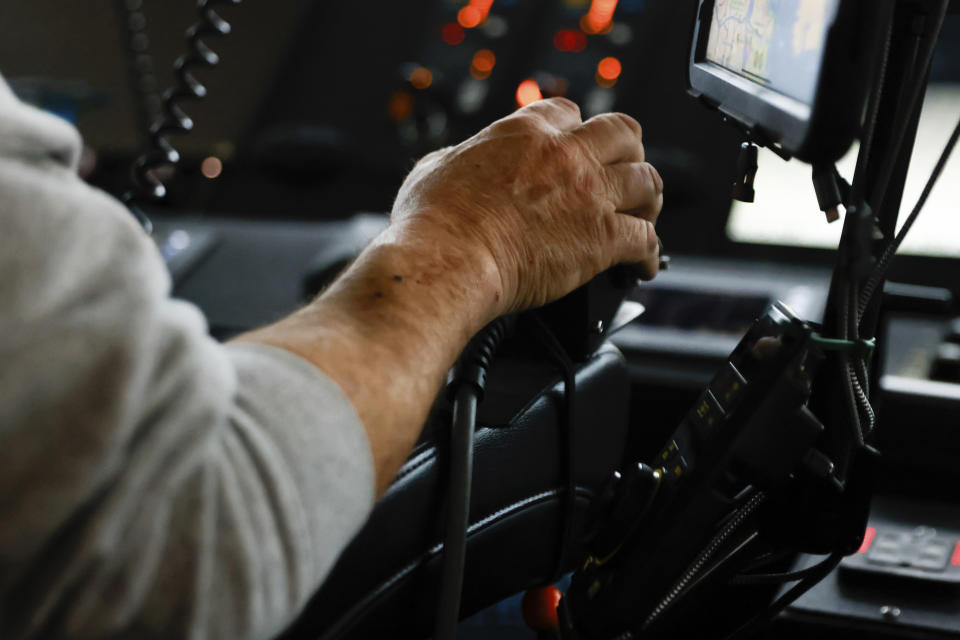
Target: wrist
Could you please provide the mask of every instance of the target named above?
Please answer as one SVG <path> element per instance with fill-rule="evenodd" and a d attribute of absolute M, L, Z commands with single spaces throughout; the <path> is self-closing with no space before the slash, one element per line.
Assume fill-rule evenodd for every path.
<path fill-rule="evenodd" d="M 418 224 L 405 221 L 394 224 L 368 247 L 341 281 L 341 287 L 367 292 L 374 304 L 402 307 L 406 311 L 427 316 L 424 321 L 456 322 L 461 326 L 467 339 L 492 320 L 506 312 L 504 285 L 498 264 L 483 244 L 463 234 L 436 224 Z"/>

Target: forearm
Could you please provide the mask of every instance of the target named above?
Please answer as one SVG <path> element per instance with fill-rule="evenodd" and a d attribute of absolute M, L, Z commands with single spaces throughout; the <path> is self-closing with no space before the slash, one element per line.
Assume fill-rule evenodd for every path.
<path fill-rule="evenodd" d="M 416 165 L 397 194 L 390 227 L 321 298 L 284 321 L 240 338 L 286 348 L 316 365 L 338 383 L 364 423 L 373 454 L 378 489 L 382 494 L 410 452 L 446 373 L 470 337 L 498 315 L 537 306 L 559 298 L 615 263 L 638 263 L 650 278 L 656 274 L 659 259 L 654 224 L 662 205 L 663 183 L 655 169 L 646 163 L 639 123 L 621 114 L 603 114 L 583 124 L 576 104 L 555 98 L 537 103 L 497 122 L 461 144 L 431 153 Z"/>
<path fill-rule="evenodd" d="M 377 478 L 378 495 L 384 492 L 403 463 L 416 440 L 447 371 L 471 336 L 499 313 L 500 292 L 495 266 L 484 252 L 457 253 L 435 239 L 429 244 L 394 226 L 380 237 L 329 290 L 305 308 L 278 323 L 245 335 L 238 339 L 282 347 L 308 360 L 336 381 L 357 411 L 369 437 Z"/>

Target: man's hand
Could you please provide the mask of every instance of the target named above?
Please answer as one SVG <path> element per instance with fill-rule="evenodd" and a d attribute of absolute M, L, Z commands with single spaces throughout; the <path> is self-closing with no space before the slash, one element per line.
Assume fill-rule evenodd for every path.
<path fill-rule="evenodd" d="M 621 262 L 637 263 L 650 278 L 658 269 L 658 241 L 653 226 L 661 210 L 663 185 L 658 172 L 645 161 L 639 124 L 623 114 L 604 114 L 582 124 L 577 106 L 562 98 L 533 104 L 497 122 L 464 143 L 429 155 L 416 166 L 399 191 L 390 226 L 319 299 L 281 322 L 240 338 L 282 347 L 310 361 L 336 381 L 356 409 L 370 439 L 379 493 L 384 492 L 411 450 L 443 379 L 470 337 L 498 315 L 546 303 L 564 295 L 608 267 Z"/>
<path fill-rule="evenodd" d="M 430 153 L 414 169 L 401 188 L 393 210 L 392 224 L 402 236 L 448 248 L 451 253 L 476 256 L 479 249 L 495 263 L 499 294 L 491 308 L 491 317 L 543 304 L 560 297 L 616 263 L 638 263 L 648 278 L 656 275 L 659 261 L 658 240 L 653 228 L 663 204 L 663 181 L 654 167 L 646 162 L 640 125 L 631 117 L 615 113 L 600 115 L 582 124 L 578 107 L 568 99 L 556 98 L 538 102 L 499 120 L 462 144 Z"/>

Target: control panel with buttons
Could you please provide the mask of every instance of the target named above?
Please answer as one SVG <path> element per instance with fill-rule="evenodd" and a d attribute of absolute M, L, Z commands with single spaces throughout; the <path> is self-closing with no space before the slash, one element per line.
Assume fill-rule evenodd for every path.
<path fill-rule="evenodd" d="M 610 624 L 599 632 L 615 635 L 637 618 L 637 611 L 650 610 L 717 532 L 717 524 L 736 509 L 749 488 L 768 489 L 788 481 L 795 473 L 804 469 L 823 426 L 806 407 L 811 392 L 812 380 L 825 355 L 812 338 L 814 327 L 796 316 L 787 306 L 776 302 L 758 318 L 655 457 L 648 461 L 653 490 L 650 507 L 635 515 L 631 523 L 608 521 L 611 529 L 620 529 L 618 540 L 607 530 L 598 536 L 603 548 L 590 549 L 597 561 L 590 563 L 576 574 L 566 598 L 574 616 Z M 643 581 L 621 582 L 642 575 Z M 615 507 L 611 511 L 622 515 L 623 510 Z"/>
<path fill-rule="evenodd" d="M 873 578 L 884 576 L 914 581 L 947 583 L 960 587 L 960 531 L 946 531 L 928 526 L 905 527 L 886 524 L 878 526 L 868 526 L 863 543 L 857 553 L 845 558 L 841 564 L 841 570 L 845 577 L 854 578 L 858 576 Z"/>

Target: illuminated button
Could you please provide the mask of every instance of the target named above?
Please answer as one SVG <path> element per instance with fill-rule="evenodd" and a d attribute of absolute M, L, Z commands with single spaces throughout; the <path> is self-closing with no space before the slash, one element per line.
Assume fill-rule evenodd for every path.
<path fill-rule="evenodd" d="M 921 542 L 914 558 L 911 563 L 913 567 L 924 570 L 940 572 L 945 570 L 950 559 L 952 550 L 950 542 L 942 538 L 935 538 Z"/>
<path fill-rule="evenodd" d="M 694 424 L 710 431 L 725 419 L 725 412 L 710 390 L 706 390 L 691 413 L 690 418 Z"/>
<path fill-rule="evenodd" d="M 715 378 L 709 387 L 725 413 L 732 413 L 738 405 L 747 386 L 747 382 L 732 363 L 727 362 L 725 367 Z"/>
<path fill-rule="evenodd" d="M 672 485 L 686 475 L 689 469 L 689 465 L 686 459 L 681 455 L 676 455 L 668 464 L 661 467 L 660 470 L 662 481 L 668 485 Z"/>
<path fill-rule="evenodd" d="M 880 532 L 867 554 L 868 561 L 875 564 L 892 565 L 898 565 L 907 564 L 907 551 L 912 538 L 908 532 Z"/>
<path fill-rule="evenodd" d="M 675 477 L 680 477 L 685 474 L 688 467 L 685 459 L 681 456 L 671 470 L 672 475 Z"/>
<path fill-rule="evenodd" d="M 677 444 L 675 441 L 671 440 L 669 444 L 660 452 L 659 457 L 661 463 L 665 463 L 678 453 L 679 449 Z"/>

